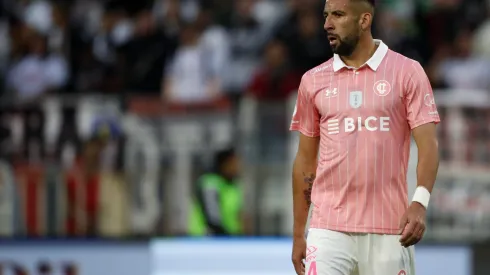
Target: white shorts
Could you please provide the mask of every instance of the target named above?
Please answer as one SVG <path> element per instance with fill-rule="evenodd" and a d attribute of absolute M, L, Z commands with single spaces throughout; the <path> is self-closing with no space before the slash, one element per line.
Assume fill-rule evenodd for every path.
<path fill-rule="evenodd" d="M 306 268 L 306 275 L 415 275 L 414 260 L 414 250 L 413 246 L 406 248 L 399 243 L 400 235 L 389 235 L 358 233 L 345 233 L 322 229 L 310 229 L 307 237 Z"/>

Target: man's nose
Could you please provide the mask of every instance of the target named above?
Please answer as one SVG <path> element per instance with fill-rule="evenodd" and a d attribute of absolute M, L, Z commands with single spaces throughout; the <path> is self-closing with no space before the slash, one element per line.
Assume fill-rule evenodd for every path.
<path fill-rule="evenodd" d="M 325 19 L 324 26 L 324 30 L 327 31 L 334 30 L 334 26 L 327 16 L 327 18 Z"/>

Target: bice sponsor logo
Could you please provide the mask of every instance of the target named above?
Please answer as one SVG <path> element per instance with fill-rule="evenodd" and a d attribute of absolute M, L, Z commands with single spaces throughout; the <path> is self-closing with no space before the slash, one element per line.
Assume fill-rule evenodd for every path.
<path fill-rule="evenodd" d="M 386 132 L 390 131 L 389 117 L 380 117 L 370 116 L 365 118 L 361 117 L 353 118 L 351 117 L 347 117 L 342 120 L 336 119 L 332 119 L 327 121 L 327 133 L 330 135 L 335 134 L 339 134 L 342 129 L 346 133 L 357 131 L 382 132 Z"/>

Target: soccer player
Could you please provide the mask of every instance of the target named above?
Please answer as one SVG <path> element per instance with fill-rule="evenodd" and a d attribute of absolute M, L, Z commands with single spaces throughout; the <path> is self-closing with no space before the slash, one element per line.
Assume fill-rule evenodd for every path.
<path fill-rule="evenodd" d="M 373 39 L 371 29 L 374 13 L 374 0 L 327 0 L 324 9 L 325 27 L 332 50 L 335 54 L 333 58 L 304 74 L 299 88 L 297 101 L 290 129 L 300 132 L 299 146 L 293 169 L 294 235 L 292 259 L 297 274 L 316 275 L 414 275 L 414 246 L 424 235 L 426 210 L 438 170 L 438 146 L 436 138 L 436 124 L 440 121 L 429 80 L 420 64 L 389 49 L 382 41 Z M 417 187 L 413 199 L 408 203 L 406 176 L 410 142 L 411 133 L 418 148 Z M 305 226 L 310 205 L 312 213 L 309 232 L 305 241 Z"/>

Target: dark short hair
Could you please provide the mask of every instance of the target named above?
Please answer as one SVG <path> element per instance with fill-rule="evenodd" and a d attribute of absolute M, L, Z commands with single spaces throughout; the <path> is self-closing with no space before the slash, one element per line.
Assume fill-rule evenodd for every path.
<path fill-rule="evenodd" d="M 373 7 L 374 9 L 376 0 L 352 0 L 357 2 L 359 3 L 363 2 L 367 3 Z"/>
<path fill-rule="evenodd" d="M 222 166 L 233 157 L 236 156 L 236 151 L 234 147 L 229 147 L 215 153 L 214 160 L 214 164 L 216 169 L 221 169 Z"/>

